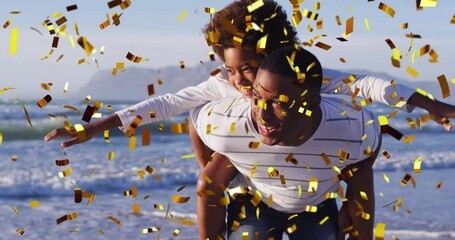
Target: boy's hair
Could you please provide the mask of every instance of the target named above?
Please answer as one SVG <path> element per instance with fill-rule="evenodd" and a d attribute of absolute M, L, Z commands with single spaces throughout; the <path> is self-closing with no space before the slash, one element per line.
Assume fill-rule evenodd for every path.
<path fill-rule="evenodd" d="M 224 49 L 236 47 L 243 47 L 251 50 L 255 50 L 258 53 L 265 55 L 281 47 L 298 43 L 297 34 L 296 30 L 287 19 L 286 12 L 274 0 L 263 0 L 264 5 L 251 12 L 248 11 L 248 7 L 253 2 L 250 0 L 237 0 L 227 6 L 214 14 L 213 18 L 210 23 L 206 25 L 203 31 L 206 35 L 207 42 L 213 49 L 220 59 L 224 61 Z M 267 35 L 265 48 L 261 48 L 257 49 L 258 42 Z"/>
<path fill-rule="evenodd" d="M 294 83 L 302 88 L 307 89 L 310 94 L 319 94 L 321 87 L 323 78 L 321 65 L 318 59 L 310 52 L 300 47 L 296 49 L 294 46 L 285 46 L 269 54 L 262 61 L 260 65 L 260 69 L 265 70 L 271 73 L 284 76 L 295 79 Z"/>

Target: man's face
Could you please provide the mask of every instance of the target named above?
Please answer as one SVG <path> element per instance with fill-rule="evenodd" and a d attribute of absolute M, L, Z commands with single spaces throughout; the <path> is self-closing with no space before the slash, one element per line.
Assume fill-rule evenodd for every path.
<path fill-rule="evenodd" d="M 248 98 L 252 98 L 252 86 L 256 76 L 258 70 L 258 66 L 263 57 L 259 55 L 254 51 L 241 48 L 228 48 L 224 50 L 224 57 L 226 66 L 229 76 L 229 83 L 239 90 L 244 97 Z"/>
<path fill-rule="evenodd" d="M 302 128 L 296 125 L 304 115 L 298 112 L 299 107 L 303 105 L 300 98 L 303 89 L 293 84 L 293 80 L 288 77 L 275 74 L 263 69 L 259 69 L 256 79 L 253 86 L 252 109 L 252 119 L 254 124 L 262 138 L 262 143 L 269 145 L 274 145 L 279 144 L 295 135 L 295 131 Z"/>

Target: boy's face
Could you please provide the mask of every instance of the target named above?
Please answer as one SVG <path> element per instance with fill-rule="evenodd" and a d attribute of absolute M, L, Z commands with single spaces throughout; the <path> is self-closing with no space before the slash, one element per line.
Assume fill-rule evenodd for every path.
<path fill-rule="evenodd" d="M 263 57 L 255 53 L 255 51 L 242 48 L 228 48 L 224 50 L 224 57 L 226 66 L 229 76 L 229 80 L 230 84 L 234 86 L 238 90 L 239 90 L 244 97 L 248 98 L 252 98 L 252 86 L 256 76 L 258 69 L 259 64 Z"/>
<path fill-rule="evenodd" d="M 293 80 L 286 76 L 281 76 L 267 71 L 263 69 L 259 69 L 253 88 L 252 109 L 252 119 L 259 133 L 262 137 L 262 143 L 269 145 L 276 145 L 285 142 L 296 135 L 296 131 L 299 132 L 302 127 L 299 123 L 303 123 L 300 119 L 304 116 L 297 111 L 302 104 L 300 95 L 303 89 L 292 84 Z"/>

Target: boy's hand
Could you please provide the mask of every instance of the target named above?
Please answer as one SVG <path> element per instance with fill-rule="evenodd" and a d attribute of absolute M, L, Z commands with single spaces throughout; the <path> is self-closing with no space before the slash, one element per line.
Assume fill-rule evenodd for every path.
<path fill-rule="evenodd" d="M 50 141 L 55 138 L 72 138 L 70 139 L 71 140 L 65 141 L 60 144 L 62 148 L 66 148 L 76 144 L 84 143 L 84 142 L 88 141 L 94 137 L 95 133 L 94 129 L 93 128 L 90 124 L 85 124 L 87 125 L 84 125 L 85 138 L 81 139 L 77 134 L 77 132 L 74 127 L 71 127 L 69 132 L 66 129 L 62 128 L 55 129 L 48 133 L 44 138 L 45 141 Z"/>
<path fill-rule="evenodd" d="M 452 131 L 452 125 L 449 118 L 455 118 L 455 106 L 436 100 L 431 100 L 430 98 L 419 93 L 415 93 L 408 99 L 407 103 L 421 108 L 427 110 L 429 114 L 433 117 L 436 122 L 441 125 L 448 131 Z"/>

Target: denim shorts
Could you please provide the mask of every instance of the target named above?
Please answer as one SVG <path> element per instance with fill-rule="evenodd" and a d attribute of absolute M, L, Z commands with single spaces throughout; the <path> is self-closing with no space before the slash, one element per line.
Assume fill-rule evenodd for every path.
<path fill-rule="evenodd" d="M 335 199 L 329 199 L 319 204 L 317 212 L 285 213 L 269 208 L 266 204 L 262 202 L 256 207 L 250 202 L 251 196 L 247 195 L 245 196 L 239 196 L 228 205 L 228 239 L 232 240 L 255 239 L 260 240 L 264 239 L 269 240 L 281 240 L 284 233 L 288 235 L 289 240 L 336 240 L 338 236 L 338 209 Z M 240 217 L 241 209 L 245 205 L 245 214 Z M 259 208 L 259 220 L 257 217 L 257 208 Z M 321 224 L 320 224 L 327 216 L 329 218 Z"/>

